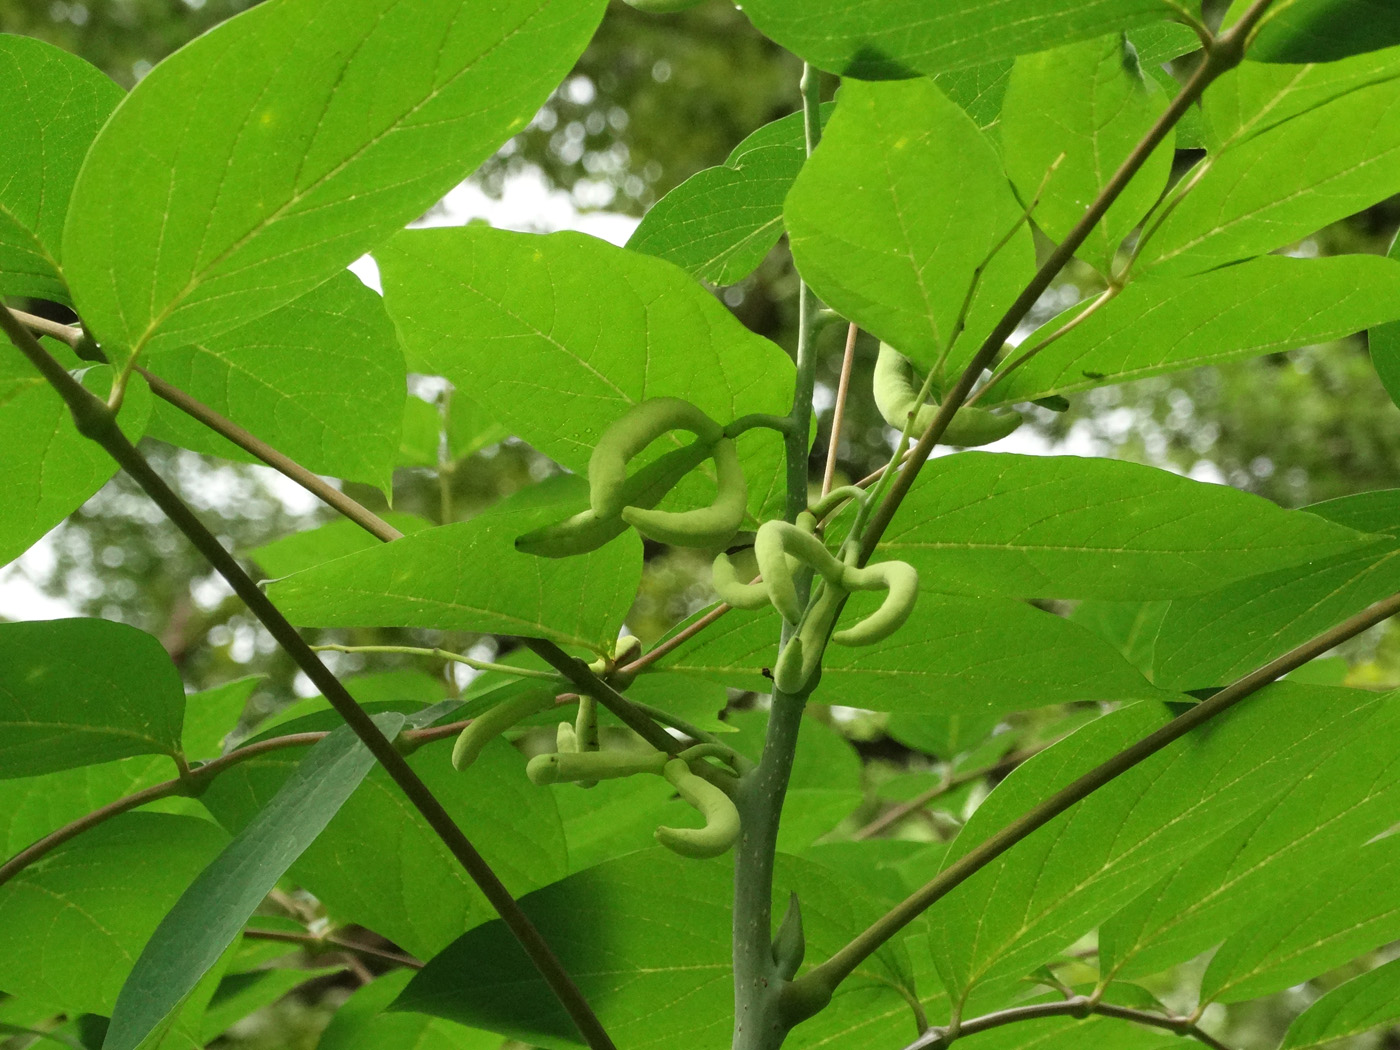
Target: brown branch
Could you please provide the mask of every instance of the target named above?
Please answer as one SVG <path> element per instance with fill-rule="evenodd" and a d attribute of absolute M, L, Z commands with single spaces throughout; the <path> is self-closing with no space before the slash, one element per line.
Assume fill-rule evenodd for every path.
<path fill-rule="evenodd" d="M 1166 1015 L 1099 1002 L 1085 996 L 1075 996 L 1066 1000 L 1008 1008 L 962 1022 L 954 1028 L 933 1028 L 903 1050 L 944 1050 L 956 1040 L 1014 1023 L 1045 1018 L 1066 1017 L 1082 1019 L 1092 1015 L 1108 1017 L 1169 1031 L 1177 1035 L 1191 1038 L 1214 1050 L 1231 1050 L 1227 1046 L 1201 1029 L 1188 1017 Z"/>
<path fill-rule="evenodd" d="M 829 446 L 820 495 L 826 496 L 832 488 L 837 462 L 851 375 L 854 359 L 854 353 L 859 327 L 852 322 L 848 329 L 832 420 Z"/>
<path fill-rule="evenodd" d="M 506 924 L 594 1050 L 614 1050 L 613 1043 L 582 994 L 542 936 L 494 872 L 439 801 L 406 760 L 236 560 L 121 432 L 114 411 L 79 384 L 40 344 L 8 309 L 0 309 L 0 328 L 67 402 L 78 431 L 101 446 L 132 477 L 218 572 L 367 747 L 462 866 Z"/>
<path fill-rule="evenodd" d="M 422 969 L 425 963 L 411 956 L 350 941 L 333 935 L 319 936 L 314 934 L 251 928 L 246 928 L 241 935 L 250 939 L 283 942 L 300 946 L 312 952 L 325 951 L 328 946 L 340 950 L 381 960 L 412 969 Z"/>

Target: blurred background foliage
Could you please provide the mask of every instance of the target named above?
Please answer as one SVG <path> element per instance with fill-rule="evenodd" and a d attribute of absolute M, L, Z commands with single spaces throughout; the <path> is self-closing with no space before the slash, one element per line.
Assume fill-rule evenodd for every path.
<path fill-rule="evenodd" d="M 795 108 L 799 62 L 757 34 L 731 4 L 711 0 L 683 14 L 650 17 L 614 2 L 593 45 L 531 125 L 472 177 L 479 189 L 499 200 L 513 180 L 530 178 L 568 195 L 574 208 L 635 216 L 696 171 L 720 163 L 743 136 Z M 1233 485 L 1292 506 L 1400 483 L 1400 415 L 1371 368 L 1362 338 L 1210 369 L 1105 388 L 1076 397 L 1066 413 L 1035 410 L 1014 447 L 1117 456 Z M 27 583 L 77 612 L 131 623 L 161 638 L 193 688 L 206 688 L 253 673 L 266 676 L 244 719 L 248 724 L 310 689 L 220 582 L 133 485 L 117 478 L 3 579 Z M 250 4 L 247 0 L 0 0 L 0 31 L 37 36 L 82 55 L 129 88 L 167 53 Z M 845 830 L 851 831 L 955 771 L 992 766 L 1065 730 L 1074 712 L 1036 711 L 1000 727 L 975 727 L 968 750 L 953 741 L 971 727 L 818 709 L 853 741 L 866 760 L 870 799 Z M 332 518 L 294 487 L 260 468 L 214 460 L 147 440 L 145 451 L 229 546 L 243 552 Z M 484 425 L 458 458 L 407 439 L 393 491 L 393 509 L 438 521 L 464 518 L 555 469 L 518 441 L 497 442 Z M 650 550 L 646 577 L 628 626 L 647 643 L 709 600 L 705 560 L 695 553 Z M 320 1028 L 357 979 L 353 966 L 341 980 L 322 980 L 234 1029 L 222 1042 L 251 1050 L 314 1046 Z M 795 274 L 781 244 L 753 275 L 717 294 L 749 328 L 791 349 L 795 341 Z M 860 478 L 885 461 L 891 437 L 868 397 L 875 341 L 861 336 L 838 461 L 841 476 Z M 1305 253 L 1385 252 L 1400 222 L 1400 199 L 1393 199 L 1322 232 L 1295 249 Z M 1380 628 L 1357 640 L 1323 674 L 1374 688 L 1400 686 L 1400 639 Z M 1275 1045 L 1284 1021 L 1322 990 L 1313 986 L 1232 1012 L 1227 1038 L 1242 1050 Z M 897 825 L 902 836 L 949 838 L 985 793 L 988 780 L 974 780 Z M 498 656 L 496 639 L 418 631 L 326 632 L 317 641 L 440 646 L 484 657 Z M 824 335 L 813 468 L 823 464 L 844 331 Z M 405 657 L 354 655 L 332 662 L 338 671 L 371 672 L 418 664 Z M 1060 310 L 1087 293 L 1072 274 L 1046 297 Z M 377 510 L 388 506 L 382 493 L 351 485 L 351 495 Z M 441 385 L 426 380 L 417 391 L 431 402 L 444 397 Z M 1169 981 L 1153 990 L 1170 1001 L 1177 987 Z M 448 675 L 449 692 L 467 681 Z"/>

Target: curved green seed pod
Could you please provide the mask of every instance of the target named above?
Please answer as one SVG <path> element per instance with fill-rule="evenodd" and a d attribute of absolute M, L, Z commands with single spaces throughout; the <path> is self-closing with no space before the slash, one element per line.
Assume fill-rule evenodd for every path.
<path fill-rule="evenodd" d="M 645 773 L 662 775 L 669 757 L 663 752 L 637 753 L 616 751 L 557 753 L 539 755 L 529 761 L 526 768 L 528 778 L 537 786 L 561 782 L 594 781 L 624 777 Z"/>
<path fill-rule="evenodd" d="M 721 552 L 715 559 L 712 565 L 712 586 L 721 599 L 735 608 L 753 610 L 769 605 L 768 589 L 765 583 L 752 584 L 741 582 L 736 569 L 728 554 Z"/>
<path fill-rule="evenodd" d="M 839 583 L 846 567 L 832 555 L 815 535 L 795 525 L 778 520 L 763 523 L 756 534 L 754 550 L 760 572 L 772 603 L 789 623 L 795 624 L 800 620 L 804 606 L 799 597 L 794 577 L 795 563 L 810 567 L 830 582 Z"/>
<path fill-rule="evenodd" d="M 526 553 L 555 558 L 584 554 L 601 547 L 627 530 L 627 524 L 618 517 L 602 517 L 590 508 L 565 520 L 522 535 L 515 540 L 516 549 Z M 649 508 L 659 502 L 677 483 L 710 455 L 710 446 L 700 440 L 683 447 L 667 452 L 626 479 L 622 494 L 628 506 Z"/>
<path fill-rule="evenodd" d="M 577 753 L 579 749 L 577 737 L 573 725 L 568 722 L 559 722 L 556 732 L 556 751 L 560 753 Z"/>
<path fill-rule="evenodd" d="M 707 547 L 723 546 L 729 543 L 742 524 L 747 506 L 747 486 L 733 439 L 722 438 L 714 444 L 711 454 L 716 466 L 716 499 L 707 507 L 679 512 L 664 511 L 629 505 L 623 507 L 620 512 L 622 519 L 648 538 L 678 546 Z"/>
<path fill-rule="evenodd" d="M 606 428 L 596 444 L 589 463 L 590 504 L 595 514 L 605 518 L 616 518 L 628 503 L 625 487 L 627 464 L 653 441 L 668 431 L 678 429 L 693 432 L 708 449 L 722 437 L 722 428 L 697 407 L 681 398 L 661 397 L 639 402 Z"/>
<path fill-rule="evenodd" d="M 460 771 L 471 765 L 488 742 L 524 719 L 553 706 L 556 697 L 552 689 L 536 689 L 522 693 L 490 709 L 472 720 L 462 731 L 455 743 L 451 759 L 454 768 Z"/>
<path fill-rule="evenodd" d="M 575 751 L 579 753 L 592 753 L 599 751 L 599 736 L 597 710 L 597 704 L 594 697 L 580 694 L 574 728 Z M 580 786 L 587 788 L 596 786 L 597 780 L 584 780 L 579 782 Z M 560 752 L 565 748 L 558 748 Z"/>
<path fill-rule="evenodd" d="M 832 641 L 848 646 L 870 645 L 887 638 L 901 627 L 912 612 L 917 599 L 919 583 L 917 569 L 901 560 L 872 564 L 862 569 L 848 567 L 842 582 L 847 590 L 872 590 L 883 589 L 888 592 L 885 599 L 876 611 L 850 627 L 833 633 Z"/>
<path fill-rule="evenodd" d="M 731 847 L 740 834 L 740 817 L 733 801 L 721 790 L 692 772 L 685 760 L 677 758 L 665 763 L 663 774 L 685 801 L 697 809 L 706 822 L 704 827 L 698 829 L 686 828 L 658 827 L 654 835 L 660 844 L 683 856 L 705 858 L 721 855 Z"/>
<path fill-rule="evenodd" d="M 873 392 L 877 408 L 888 425 L 903 431 L 915 407 L 922 382 L 910 360 L 882 341 L 874 373 Z M 1020 426 L 1023 418 L 1016 412 L 1001 414 L 974 407 L 959 409 L 942 437 L 942 443 L 960 447 L 978 447 L 1006 437 Z M 935 391 L 933 401 L 924 404 L 918 410 L 912 430 L 915 435 L 920 434 L 931 424 L 938 410 Z"/>
<path fill-rule="evenodd" d="M 792 892 L 783 918 L 771 946 L 772 957 L 777 969 L 778 976 L 783 980 L 790 980 L 799 969 L 805 953 L 805 937 L 803 929 L 800 905 L 796 892 Z"/>
<path fill-rule="evenodd" d="M 799 693 L 806 680 L 806 673 L 804 655 L 804 646 L 800 635 L 793 635 L 787 642 L 780 653 L 773 669 L 774 684 L 777 689 L 790 694 Z"/>

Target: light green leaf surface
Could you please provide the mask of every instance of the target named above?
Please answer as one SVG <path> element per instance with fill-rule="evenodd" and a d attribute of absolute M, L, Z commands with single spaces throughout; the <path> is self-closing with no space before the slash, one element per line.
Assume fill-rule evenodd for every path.
<path fill-rule="evenodd" d="M 636 593 L 641 573 L 641 540 L 631 531 L 586 556 L 550 560 L 516 551 L 515 537 L 565 516 L 560 499 L 579 500 L 585 483 L 581 478 L 565 476 L 528 490 L 470 521 L 430 529 L 314 567 L 272 584 L 268 593 L 294 623 L 318 626 L 415 626 L 543 637 L 562 644 L 605 652 L 611 647 Z"/>
<path fill-rule="evenodd" d="M 952 351 L 950 369 L 971 357 L 978 342 L 1030 276 L 1034 266 L 1031 232 L 1022 226 L 984 272 L 961 338 L 956 325 L 977 268 L 1023 213 L 1011 191 L 995 152 L 969 115 L 928 80 L 881 84 L 846 83 L 822 142 L 797 178 L 784 209 L 793 256 L 802 275 L 829 306 L 928 368 Z"/>
<path fill-rule="evenodd" d="M 1290 1026 L 1281 1045 L 1281 1050 L 1303 1050 L 1400 1022 L 1400 960 L 1393 960 L 1329 991 L 1305 1010 Z"/>
<path fill-rule="evenodd" d="M 66 619 L 34 622 L 0 623 L 0 777 L 26 777 L 138 755 L 176 753 L 179 749 L 185 697 L 181 678 L 157 639 L 123 624 L 94 619 Z"/>
<path fill-rule="evenodd" d="M 1284 121 L 1269 113 L 1254 134 L 1236 140 L 1208 156 L 1184 178 L 1172 197 L 1174 205 L 1144 245 L 1138 266 L 1168 274 L 1189 274 L 1277 249 L 1400 191 L 1400 182 L 1400 78 L 1392 77 L 1348 92 Z"/>
<path fill-rule="evenodd" d="M 817 701 L 891 712 L 932 710 L 978 716 L 1030 709 L 1056 703 L 1095 699 L 1138 699 L 1162 696 L 1107 643 L 1081 627 L 1017 601 L 994 598 L 977 601 L 924 592 L 907 624 L 892 638 L 877 646 L 855 648 L 832 645 L 827 649 Z M 780 621 L 775 611 L 757 612 L 732 611 L 666 657 L 662 668 L 707 677 L 735 688 L 769 692 L 773 684 L 761 672 L 774 664 Z"/>
<path fill-rule="evenodd" d="M 1279 790 L 1272 799 L 1158 882 L 1101 926 L 1099 941 L 1102 972 L 1123 978 L 1156 973 L 1199 954 L 1257 916 L 1278 906 L 1279 899 L 1334 865 L 1337 856 L 1352 852 L 1393 823 L 1400 778 L 1400 695 L 1373 699 L 1339 738 L 1325 748 L 1299 758 L 1299 777 Z"/>
<path fill-rule="evenodd" d="M 0 447 L 6 451 L 0 458 L 0 490 L 8 494 L 0 503 L 0 564 L 11 562 L 84 503 L 116 472 L 116 464 L 99 445 L 78 433 L 65 403 L 7 340 L 0 337 Z M 130 381 L 118 422 L 128 438 L 136 442 L 144 432 L 151 408 L 151 396 L 145 382 L 137 377 Z M 81 376 L 85 387 L 105 398 L 110 389 L 112 370 L 107 366 L 87 367 Z M 45 348 L 57 353 L 66 365 L 78 367 L 79 360 L 45 339 Z"/>
<path fill-rule="evenodd" d="M 959 993 L 981 982 L 1013 982 L 1069 945 L 1253 811 L 1268 804 L 1309 772 L 1309 768 L 1362 730 L 1377 700 L 1369 692 L 1282 684 L 1266 688 L 1212 721 L 1208 728 L 1169 745 L 1047 824 L 959 885 L 927 912 L 938 965 L 947 987 Z M 943 861 L 945 868 L 1052 792 L 1157 728 L 1168 716 L 1162 705 L 1140 704 L 1103 717 L 1026 762 L 1002 782 L 968 822 Z"/>
<path fill-rule="evenodd" d="M 161 63 L 127 96 L 94 145 L 75 188 L 64 238 L 65 265 L 79 312 L 117 364 L 144 350 L 177 349 L 249 321 L 305 294 L 422 213 L 528 121 L 583 50 L 603 13 L 602 0 L 510 0 L 465 11 L 457 0 L 275 0 L 224 22 Z"/>
<path fill-rule="evenodd" d="M 606 427 L 642 399 L 671 395 L 689 400 L 722 424 L 750 412 L 787 413 L 795 374 L 789 357 L 776 345 L 749 332 L 722 304 L 678 267 L 577 233 L 534 235 L 472 227 L 406 231 L 377 252 L 390 312 L 402 332 L 411 369 L 445 376 L 515 434 L 571 470 L 585 471 L 595 442 Z M 738 444 L 753 511 L 773 502 L 781 477 L 781 440 L 772 430 L 754 430 L 740 437 Z"/>
<path fill-rule="evenodd" d="M 671 261 L 702 281 L 718 285 L 733 284 L 755 270 L 783 234 L 783 200 L 806 159 L 803 115 L 797 112 L 762 127 L 738 144 L 723 164 L 700 171 L 667 194 L 648 211 L 626 244 L 629 249 Z M 823 106 L 824 117 L 831 107 Z"/>
<path fill-rule="evenodd" d="M 1003 102 L 1000 138 L 1006 169 L 1024 202 L 1036 201 L 1033 220 L 1053 241 L 1063 240 L 1167 106 L 1167 99 L 1155 81 L 1145 76 L 1132 45 L 1117 34 L 1018 58 Z M 1110 274 L 1119 243 L 1142 219 L 1166 187 L 1174 154 L 1174 135 L 1169 133 L 1092 231 L 1077 253 L 1103 273 Z"/>
<path fill-rule="evenodd" d="M 292 776 L 251 823 L 205 868 L 168 912 L 146 946 L 117 998 L 103 1050 L 134 1050 L 176 1010 L 187 995 L 238 936 L 249 917 L 288 868 L 316 838 L 375 763 L 373 758 L 348 727 L 340 727 L 312 748 Z M 379 730 L 392 738 L 403 724 L 403 716 L 387 714 L 375 717 Z"/>
<path fill-rule="evenodd" d="M 1283 63 L 1328 62 L 1400 43 L 1400 10 L 1388 0 L 1284 0 L 1267 12 L 1250 49 L 1251 57 L 1258 61 Z"/>
<path fill-rule="evenodd" d="M 1228 938 L 1212 958 L 1201 984 L 1202 1001 L 1236 1002 L 1259 997 L 1294 986 L 1400 938 L 1400 902 L 1394 890 L 1400 877 L 1400 836 L 1392 835 L 1337 857 L 1331 868 L 1279 901 L 1277 905 Z"/>
<path fill-rule="evenodd" d="M 1368 333 L 1368 346 L 1372 363 L 1393 403 L 1400 405 L 1400 320 L 1373 326 Z M 1388 258 L 1400 261 L 1400 235 L 1396 236 L 1388 253 Z"/>
<path fill-rule="evenodd" d="M 1131 664 L 1145 674 L 1150 674 L 1156 637 L 1170 604 L 1166 601 L 1144 602 L 1114 602 L 1091 600 L 1079 603 L 1068 619 L 1089 629 L 1115 646 Z"/>
<path fill-rule="evenodd" d="M 1236 582 L 1199 597 L 1173 602 L 1160 626 L 1154 649 L 1153 680 L 1165 688 L 1188 689 L 1223 685 L 1312 638 L 1374 602 L 1400 591 L 1400 543 L 1393 539 L 1376 542 L 1353 553 L 1324 559 L 1304 567 L 1267 573 Z"/>
<path fill-rule="evenodd" d="M 55 1011 L 109 1014 L 124 980 L 162 918 L 193 879 L 228 840 L 214 823 L 190 817 L 137 812 L 120 815 L 63 845 L 0 889 L 0 985 L 12 994 L 51 1006 Z"/>
<path fill-rule="evenodd" d="M 695 861 L 658 848 L 621 857 L 573 875 L 521 899 L 522 908 L 532 917 L 617 1044 L 636 1050 L 674 1046 L 677 1016 L 686 1017 L 686 1043 L 700 1047 L 723 1045 L 732 1027 L 730 936 L 731 865 L 722 861 Z M 395 1009 L 415 1011 L 498 1032 L 550 1050 L 579 1046 L 577 1031 L 499 920 L 467 933 L 428 963 L 395 1003 Z M 779 857 L 775 894 L 784 903 L 790 888 L 801 896 L 809 957 L 819 957 L 838 948 L 850 934 L 880 914 L 884 904 L 832 870 L 794 858 Z M 861 969 L 889 981 L 907 981 L 908 962 L 900 946 L 888 946 Z"/>
<path fill-rule="evenodd" d="M 144 755 L 119 761 L 79 767 L 39 776 L 0 780 L 0 853 L 7 857 L 72 821 L 127 795 L 173 777 L 176 770 L 168 757 Z"/>
<path fill-rule="evenodd" d="M 1006 0 L 989 9 L 984 0 L 945 0 L 933 5 L 924 0 L 887 0 L 879 3 L 826 0 L 795 6 L 786 0 L 749 0 L 743 10 L 762 33 L 822 69 L 848 77 L 873 80 L 914 77 L 1033 52 L 1158 20 L 1171 14 L 1170 6 L 1160 0 Z"/>
<path fill-rule="evenodd" d="M 460 865 L 386 773 L 377 767 L 369 774 L 290 869 L 291 877 L 314 893 L 339 921 L 360 924 L 386 937 L 417 957 L 429 958 L 463 932 L 495 915 Z M 459 773 L 449 764 L 450 741 L 417 751 L 408 761 L 513 893 L 524 893 L 563 877 L 568 869 L 564 834 L 550 793 L 528 782 L 521 755 L 503 742 L 488 746 L 468 771 Z M 251 759 L 218 778 L 201 800 L 225 827 L 236 832 L 248 826 L 288 780 L 307 751 L 288 748 Z M 277 728 L 279 734 L 335 724 L 333 717 Z"/>
<path fill-rule="evenodd" d="M 382 547 L 384 542 L 349 520 L 336 520 L 327 524 L 292 534 L 250 551 L 248 555 L 271 578 L 284 577 L 358 552 Z M 431 528 L 432 524 L 423 518 L 404 513 L 387 511 L 379 517 L 408 536 Z"/>
<path fill-rule="evenodd" d="M 148 355 L 147 368 L 314 472 L 366 482 L 387 492 L 400 441 L 406 375 L 397 335 L 379 297 L 348 272 L 341 272 L 296 300 L 259 319 L 185 347 Z M 150 436 L 197 451 L 245 461 L 256 460 L 169 403 L 159 401 L 151 423 Z"/>
<path fill-rule="evenodd" d="M 122 97 L 121 89 L 91 64 L 47 43 L 28 37 L 0 35 L 0 140 L 6 144 L 0 155 L 0 294 L 36 296 L 66 304 L 70 298 L 60 269 L 61 238 L 69 198 L 84 156 L 101 126 Z"/>
<path fill-rule="evenodd" d="M 968 113 L 977 127 L 986 134 L 995 147 L 1001 118 L 1001 110 L 1014 62 L 1010 59 L 1001 59 L 975 66 L 937 73 L 931 78 L 948 97 Z"/>
<path fill-rule="evenodd" d="M 499 1035 L 471 1029 L 443 1019 L 387 1009 L 413 975 L 413 970 L 402 969 L 384 974 L 356 992 L 338 1009 L 321 1035 L 316 1050 L 500 1050 L 502 1041 Z"/>
<path fill-rule="evenodd" d="M 1169 1032 L 1113 1018 L 1092 1017 L 1087 1019 L 1057 1018 L 1037 1019 L 1008 1025 L 969 1037 L 967 1045 L 973 1050 L 1082 1050 L 1089 1047 L 1100 1050 L 1175 1050 L 1181 1046 L 1180 1038 Z"/>
<path fill-rule="evenodd" d="M 225 739 L 238 725 L 250 696 L 267 676 L 259 674 L 240 678 L 186 697 L 186 714 L 182 737 L 182 747 L 187 757 L 193 759 L 207 759 L 216 757 L 222 753 Z"/>
<path fill-rule="evenodd" d="M 965 452 L 929 462 L 879 547 L 884 556 L 913 563 L 926 588 L 962 593 L 1044 598 L 1156 599 L 1203 593 L 1228 580 L 1357 550 L 1373 538 L 1310 515 L 1291 511 L 1228 487 L 1193 481 L 1160 469 L 1103 459 Z"/>
<path fill-rule="evenodd" d="M 1400 315 L 1400 264 L 1374 256 L 1350 255 L 1309 259 L 1268 256 L 1207 273 L 1183 277 L 1142 276 L 1072 330 L 1045 347 L 994 387 L 985 404 L 1013 403 L 1253 356 L 1341 338 Z M 1080 306 L 1047 323 L 1022 344 L 1023 354 L 1057 332 L 1086 307 Z"/>

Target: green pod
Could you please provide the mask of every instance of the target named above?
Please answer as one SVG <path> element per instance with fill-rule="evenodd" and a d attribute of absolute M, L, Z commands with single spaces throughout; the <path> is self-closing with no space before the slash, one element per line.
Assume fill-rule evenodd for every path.
<path fill-rule="evenodd" d="M 762 608 L 769 604 L 768 589 L 764 582 L 753 584 L 741 582 L 734 565 L 728 554 L 721 552 L 715 559 L 712 565 L 712 586 L 721 599 L 733 607 L 748 610 Z"/>
<path fill-rule="evenodd" d="M 573 729 L 575 745 L 574 750 L 580 753 L 590 753 L 599 751 L 599 734 L 596 698 L 586 695 L 580 695 L 578 702 L 578 709 Z M 597 780 L 580 780 L 579 785 L 586 788 L 596 787 Z"/>
<path fill-rule="evenodd" d="M 762 523 L 756 535 L 754 549 L 758 567 L 772 603 L 790 624 L 800 621 L 804 606 L 798 594 L 794 572 L 797 565 L 805 565 L 832 583 L 840 583 L 845 568 L 814 534 L 790 523 L 775 520 Z"/>
<path fill-rule="evenodd" d="M 800 967 L 805 955 L 805 938 L 799 901 L 796 893 L 792 892 L 783 918 L 771 945 L 771 951 L 777 974 L 783 980 L 791 980 Z"/>
<path fill-rule="evenodd" d="M 556 732 L 556 751 L 560 753 L 577 753 L 580 749 L 573 724 L 565 721 L 559 723 Z"/>
<path fill-rule="evenodd" d="M 540 754 L 529 761 L 526 768 L 528 778 L 536 785 L 620 778 L 645 773 L 661 775 L 669 758 L 664 752 L 639 753 L 615 751 L 595 751 L 591 752 Z"/>
<path fill-rule="evenodd" d="M 784 693 L 793 694 L 799 693 L 806 680 L 806 671 L 803 642 L 800 635 L 792 635 L 783 647 L 773 669 L 773 679 L 775 687 Z"/>
<path fill-rule="evenodd" d="M 873 392 L 877 408 L 888 425 L 903 431 L 915 409 L 922 382 L 911 360 L 882 341 L 874 373 Z M 976 447 L 1000 440 L 1016 430 L 1023 421 L 1019 413 L 1011 412 L 1003 414 L 974 407 L 959 409 L 941 438 L 943 444 L 961 447 Z M 911 431 L 915 435 L 921 434 L 931 425 L 939 407 L 937 400 L 939 392 L 934 390 L 931 401 L 920 406 Z"/>
<path fill-rule="evenodd" d="M 627 530 L 628 526 L 619 516 L 603 517 L 590 508 L 565 520 L 522 535 L 514 541 L 519 551 L 539 556 L 558 558 L 584 554 L 601 547 Z M 711 447 L 697 440 L 684 447 L 667 452 L 642 468 L 624 481 L 623 494 L 627 505 L 648 508 L 654 506 L 685 476 L 709 456 Z"/>
<path fill-rule="evenodd" d="M 683 856 L 705 858 L 718 856 L 729 850 L 740 834 L 740 817 L 734 802 L 721 790 L 692 772 L 685 760 L 677 758 L 665 763 L 663 774 L 685 801 L 697 809 L 706 822 L 703 828 L 686 828 L 658 827 L 654 835 L 660 844 Z"/>
<path fill-rule="evenodd" d="M 454 746 L 451 758 L 454 768 L 460 771 L 471 765 L 487 743 L 524 719 L 549 708 L 555 703 L 555 695 L 552 689 L 540 688 L 530 690 L 509 699 L 476 717 L 463 729 Z"/>
<path fill-rule="evenodd" d="M 722 437 L 722 428 L 695 405 L 680 398 L 661 397 L 644 400 L 635 405 L 605 429 L 594 448 L 588 467 L 591 508 L 602 518 L 616 518 L 628 503 L 625 487 L 628 462 L 657 438 L 671 430 L 679 429 L 694 433 L 707 449 Z"/>
<path fill-rule="evenodd" d="M 716 466 L 716 498 L 709 506 L 680 512 L 662 511 L 628 504 L 620 511 L 622 519 L 648 538 L 676 546 L 714 547 L 728 544 L 742 524 L 747 507 L 747 486 L 733 439 L 722 438 L 713 445 L 711 454 Z"/>
<path fill-rule="evenodd" d="M 848 566 L 842 584 L 849 591 L 882 589 L 887 591 L 885 599 L 876 611 L 850 627 L 833 633 L 831 641 L 848 646 L 860 646 L 874 644 L 890 636 L 902 626 L 914 609 L 918 594 L 918 573 L 914 567 L 902 561 L 889 561 L 875 564 L 859 569 Z"/>

